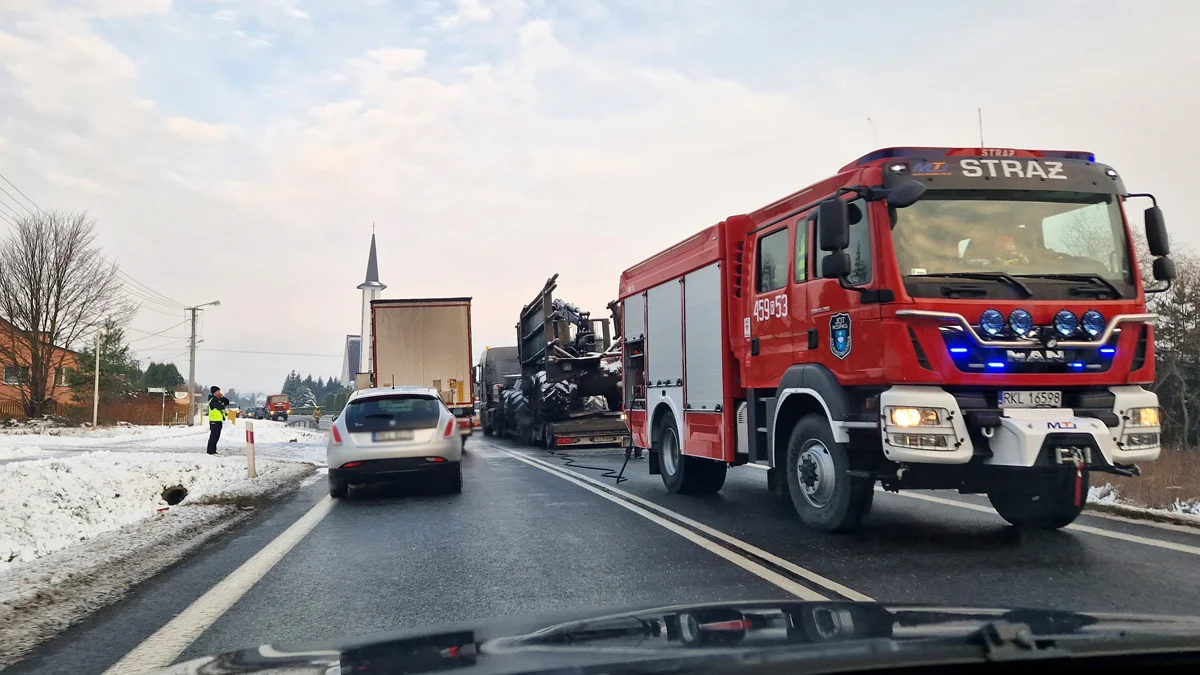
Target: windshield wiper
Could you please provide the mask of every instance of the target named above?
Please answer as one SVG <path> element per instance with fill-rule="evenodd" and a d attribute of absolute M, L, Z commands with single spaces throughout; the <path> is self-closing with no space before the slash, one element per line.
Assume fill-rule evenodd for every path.
<path fill-rule="evenodd" d="M 1020 276 L 1025 277 L 1044 279 L 1060 279 L 1068 281 L 1080 281 L 1096 283 L 1104 287 L 1114 295 L 1118 299 L 1125 297 L 1120 289 L 1110 281 L 1101 275 L 1097 274 L 1026 274 Z"/>
<path fill-rule="evenodd" d="M 1032 290 L 1025 284 L 1013 276 L 1004 272 L 951 272 L 949 273 L 939 273 L 919 275 L 913 275 L 921 277 L 956 278 L 988 280 L 1005 282 L 1021 291 L 1027 299 L 1034 295 Z"/>

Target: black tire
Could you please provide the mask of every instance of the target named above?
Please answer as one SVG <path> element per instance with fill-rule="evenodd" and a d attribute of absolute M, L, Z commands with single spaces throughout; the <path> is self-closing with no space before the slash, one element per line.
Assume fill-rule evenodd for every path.
<path fill-rule="evenodd" d="M 481 427 L 484 435 L 489 437 L 493 435 L 494 431 L 492 427 L 488 424 L 485 417 L 481 424 Z"/>
<path fill-rule="evenodd" d="M 551 431 L 550 425 L 547 424 L 542 426 L 542 432 L 541 445 L 543 449 L 550 450 L 555 449 L 556 445 L 555 445 Z"/>
<path fill-rule="evenodd" d="M 835 442 L 830 425 L 823 415 L 812 414 L 802 418 L 794 428 L 789 439 L 786 465 L 787 487 L 792 504 L 802 522 L 812 529 L 828 532 L 851 532 L 857 529 L 870 508 L 873 498 L 873 480 L 847 475 L 852 466 L 851 456 L 843 444 Z"/>
<path fill-rule="evenodd" d="M 1017 527 L 1048 530 L 1060 529 L 1074 522 L 1084 508 L 1089 484 L 1089 473 L 1085 468 L 1083 472 L 1079 504 L 1075 504 L 1076 472 L 1072 469 L 1064 468 L 1057 477 L 997 487 L 993 487 L 987 494 L 992 506 L 1004 520 Z"/>
<path fill-rule="evenodd" d="M 454 462 L 454 467 L 447 473 L 445 487 L 447 493 L 461 493 L 463 485 L 462 467 L 461 462 Z"/>
<path fill-rule="evenodd" d="M 344 483 L 336 482 L 332 479 L 329 479 L 329 493 L 332 498 L 339 499 L 347 499 L 349 486 Z"/>
<path fill-rule="evenodd" d="M 659 459 L 660 473 L 664 484 L 670 491 L 683 494 L 710 494 L 718 492 L 723 486 L 727 471 L 727 464 L 719 461 L 683 455 L 680 449 L 678 432 L 673 415 L 669 414 L 660 422 L 660 428 L 653 443 Z"/>

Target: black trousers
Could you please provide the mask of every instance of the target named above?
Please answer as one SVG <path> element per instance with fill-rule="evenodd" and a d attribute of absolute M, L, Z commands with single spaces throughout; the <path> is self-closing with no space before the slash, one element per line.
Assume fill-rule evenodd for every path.
<path fill-rule="evenodd" d="M 211 421 L 210 424 L 210 434 L 207 447 L 207 454 L 216 454 L 217 450 L 217 446 L 223 427 L 223 422 Z"/>

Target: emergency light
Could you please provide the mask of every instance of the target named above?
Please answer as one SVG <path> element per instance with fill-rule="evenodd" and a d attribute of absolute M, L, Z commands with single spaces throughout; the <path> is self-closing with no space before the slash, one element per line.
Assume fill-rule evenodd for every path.
<path fill-rule="evenodd" d="M 1052 151 L 1009 149 L 977 148 L 896 147 L 877 150 L 862 156 L 846 168 L 863 165 L 880 159 L 903 158 L 922 158 L 948 156 L 967 157 L 1015 157 L 1060 159 L 1095 162 L 1095 154 L 1087 151 Z"/>

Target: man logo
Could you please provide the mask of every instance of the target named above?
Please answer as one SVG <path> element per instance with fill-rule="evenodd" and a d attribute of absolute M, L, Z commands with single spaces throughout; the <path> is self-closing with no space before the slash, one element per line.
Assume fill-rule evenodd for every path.
<path fill-rule="evenodd" d="M 1007 361 L 1011 363 L 1059 363 L 1065 361 L 1065 354 L 1064 350 L 1057 350 L 1047 349 L 1045 350 L 1006 350 Z"/>
<path fill-rule="evenodd" d="M 1066 421 L 1047 422 L 1047 428 L 1053 430 L 1075 430 L 1078 428 L 1076 424 L 1077 423 Z"/>

